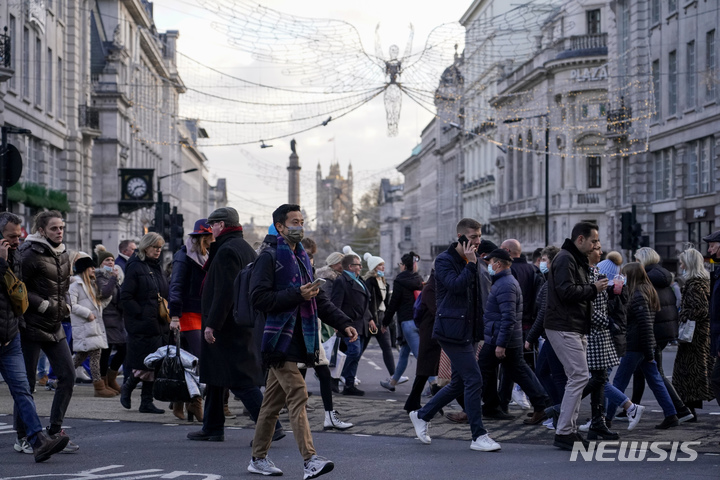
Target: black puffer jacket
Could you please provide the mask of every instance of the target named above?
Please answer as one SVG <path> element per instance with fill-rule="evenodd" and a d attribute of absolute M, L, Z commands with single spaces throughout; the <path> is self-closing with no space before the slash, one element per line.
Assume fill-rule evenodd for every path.
<path fill-rule="evenodd" d="M 640 291 L 635 291 L 632 295 L 627 312 L 627 330 L 626 334 L 627 348 L 627 352 L 638 352 L 643 354 L 645 361 L 651 361 L 654 359 L 655 339 L 653 331 L 653 320 L 655 313 L 651 311 L 648 303 L 645 299 Z"/>
<path fill-rule="evenodd" d="M 532 264 L 528 263 L 524 256 L 518 258 L 514 258 L 511 268 L 511 273 L 516 279 L 522 291 L 523 301 L 522 330 L 527 330 L 531 328 L 534 322 L 534 315 L 536 307 L 536 299 L 541 287 L 545 283 L 545 279 L 539 271 Z"/>
<path fill-rule="evenodd" d="M 143 262 L 134 254 L 128 262 L 126 266 L 124 283 L 121 288 L 120 299 L 123 310 L 125 328 L 127 332 L 127 362 L 131 369 L 147 370 L 144 361 L 145 357 L 167 343 L 169 339 L 169 324 L 164 319 L 160 319 L 158 311 L 158 291 L 164 299 L 168 296 L 168 284 L 159 262 L 148 258 Z"/>
<path fill-rule="evenodd" d="M 20 318 L 13 313 L 12 307 L 9 296 L 5 287 L 4 281 L 0 281 L 0 346 L 8 343 L 18 334 Z M 21 261 L 15 250 L 9 250 L 8 255 L 8 260 L 0 259 L 0 278 L 3 278 L 8 268 L 11 268 L 16 277 L 22 280 Z"/>
<path fill-rule="evenodd" d="M 660 302 L 661 310 L 655 314 L 654 329 L 655 340 L 661 344 L 665 344 L 677 338 L 678 328 L 679 324 L 678 317 L 679 313 L 676 303 L 676 296 L 671 286 L 672 282 L 672 274 L 667 270 L 658 264 L 653 264 L 644 268 L 658 295 Z"/>
<path fill-rule="evenodd" d="M 70 283 L 71 269 L 69 257 L 64 244 L 56 248 L 52 247 L 45 238 L 37 234 L 30 234 L 18 250 L 22 257 L 22 275 L 28 291 L 29 307 L 21 321 L 21 332 L 25 340 L 44 342 L 57 342 L 66 338 L 61 323 L 69 314 L 67 295 Z"/>
<path fill-rule="evenodd" d="M 95 270 L 97 286 L 100 293 L 100 300 L 104 303 L 110 301 L 104 307 L 102 313 L 102 320 L 105 326 L 107 340 L 108 344 L 124 344 L 126 340 L 122 311 L 119 304 L 120 288 L 118 278 L 110 273 L 101 268 Z"/>
<path fill-rule="evenodd" d="M 187 255 L 187 247 L 184 246 L 174 254 L 173 266 L 168 303 L 171 317 L 181 317 L 183 313 L 187 312 L 192 313 L 201 313 L 201 288 L 206 275 L 203 267 Z"/>
<path fill-rule="evenodd" d="M 413 319 L 413 308 L 415 301 L 415 291 L 422 290 L 423 286 L 422 278 L 417 272 L 403 271 L 398 274 L 393 283 L 393 291 L 383 321 L 384 326 L 389 326 L 393 317 L 396 313 L 398 322 L 408 321 Z"/>
<path fill-rule="evenodd" d="M 541 286 L 536 299 L 536 318 L 526 337 L 526 341 L 532 345 L 537 344 L 540 336 L 545 337 L 544 321 L 547 301 L 547 292 L 548 284 L 546 283 Z"/>

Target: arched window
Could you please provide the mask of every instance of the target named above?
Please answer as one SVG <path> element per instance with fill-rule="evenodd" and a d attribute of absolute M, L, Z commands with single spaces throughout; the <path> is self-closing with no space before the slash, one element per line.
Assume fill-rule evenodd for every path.
<path fill-rule="evenodd" d="M 514 155 L 513 141 L 514 140 L 510 139 L 508 149 L 508 158 L 506 164 L 506 174 L 505 174 L 507 181 L 507 201 L 514 201 L 514 181 L 515 181 L 513 173 L 514 168 Z"/>
<path fill-rule="evenodd" d="M 515 173 L 516 179 L 517 200 L 522 199 L 524 195 L 523 194 L 524 181 L 523 170 L 524 172 L 523 163 L 523 159 L 524 157 L 522 149 L 523 147 L 523 140 L 521 134 L 518 139 L 517 145 L 518 151 L 516 157 L 516 171 Z"/>
<path fill-rule="evenodd" d="M 534 159 L 533 160 L 534 153 L 534 149 L 532 132 L 528 130 L 527 141 L 527 145 L 528 151 L 526 157 L 526 191 L 528 197 L 533 197 L 534 170 L 534 165 L 533 167 Z"/>

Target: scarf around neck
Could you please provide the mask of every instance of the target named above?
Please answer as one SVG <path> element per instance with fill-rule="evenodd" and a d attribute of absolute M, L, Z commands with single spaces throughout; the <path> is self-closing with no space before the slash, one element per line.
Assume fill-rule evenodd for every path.
<path fill-rule="evenodd" d="M 286 357 L 292 338 L 298 311 L 300 315 L 305 346 L 309 363 L 313 365 L 317 363 L 317 359 L 319 346 L 317 316 L 317 305 L 315 297 L 308 301 L 303 301 L 299 306 L 285 311 L 268 314 L 263 334 L 261 351 L 267 364 L 281 363 Z M 305 283 L 313 281 L 311 264 L 308 256 L 301 243 L 298 243 L 293 251 L 282 236 L 277 235 L 277 249 L 276 264 L 283 267 L 275 270 L 275 290 L 280 291 L 298 288 Z"/>

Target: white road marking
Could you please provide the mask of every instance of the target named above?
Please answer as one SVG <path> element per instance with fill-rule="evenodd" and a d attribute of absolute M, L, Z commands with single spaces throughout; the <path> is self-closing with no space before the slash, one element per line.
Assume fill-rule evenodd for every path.
<path fill-rule="evenodd" d="M 367 359 L 367 363 L 372 366 L 375 370 L 382 370 L 382 368 L 378 366 L 375 362 L 368 360 Z"/>
<path fill-rule="evenodd" d="M 96 480 L 114 478 L 119 478 L 123 480 L 137 480 L 150 478 L 175 479 L 189 477 L 199 477 L 204 480 L 219 480 L 223 477 L 221 475 L 204 473 L 194 473 L 186 471 L 177 471 L 167 472 L 161 469 L 150 469 L 113 473 L 108 471 L 124 468 L 124 465 L 109 465 L 111 466 L 101 467 L 76 473 L 58 473 L 38 474 L 25 476 L 9 477 L 0 478 L 0 480 L 19 480 L 37 478 L 52 478 L 69 477 L 69 480 Z"/>

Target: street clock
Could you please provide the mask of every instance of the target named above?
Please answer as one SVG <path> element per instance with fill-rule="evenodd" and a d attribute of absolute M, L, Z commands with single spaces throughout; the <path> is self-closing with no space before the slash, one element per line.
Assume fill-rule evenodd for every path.
<path fill-rule="evenodd" d="M 134 211 L 138 209 L 153 206 L 155 201 L 154 197 L 153 182 L 154 169 L 119 169 L 120 185 L 120 193 L 119 210 L 122 214 Z"/>

